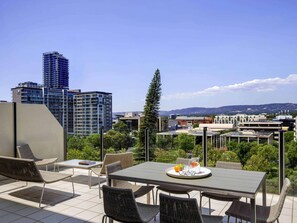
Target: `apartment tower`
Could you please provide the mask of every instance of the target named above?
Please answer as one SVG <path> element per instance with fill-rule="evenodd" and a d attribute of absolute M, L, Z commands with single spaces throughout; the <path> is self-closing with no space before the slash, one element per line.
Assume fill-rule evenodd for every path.
<path fill-rule="evenodd" d="M 52 52 L 43 53 L 43 81 L 44 87 L 49 88 L 69 89 L 69 61 L 63 55 L 58 53 L 54 51 Z"/>
<path fill-rule="evenodd" d="M 100 133 L 100 128 L 104 127 L 104 132 L 112 128 L 112 93 L 93 91 L 91 92 L 82 92 L 75 95 L 74 104 L 74 127 L 75 125 L 74 133 L 77 135 L 88 135 L 96 133 Z"/>

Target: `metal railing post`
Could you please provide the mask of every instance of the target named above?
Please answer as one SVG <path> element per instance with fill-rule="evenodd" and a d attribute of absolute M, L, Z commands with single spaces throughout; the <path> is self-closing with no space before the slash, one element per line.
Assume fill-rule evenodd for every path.
<path fill-rule="evenodd" d="M 149 129 L 145 129 L 145 160 L 146 162 L 149 161 Z"/>
<path fill-rule="evenodd" d="M 204 166 L 207 167 L 207 127 L 204 127 L 203 130 L 203 137 L 202 142 L 203 152 L 203 156 Z"/>
<path fill-rule="evenodd" d="M 63 147 L 64 151 L 64 155 L 63 159 L 66 160 L 67 160 L 67 144 L 68 136 L 67 131 L 64 127 L 63 129 L 64 137 L 64 146 L 63 144 L 64 148 Z"/>
<path fill-rule="evenodd" d="M 16 102 L 13 102 L 13 125 L 14 137 L 13 142 L 14 140 L 14 157 L 17 157 L 17 148 L 16 150 L 17 142 L 17 106 Z"/>
<path fill-rule="evenodd" d="M 103 146 L 104 140 L 104 130 L 103 132 L 104 128 L 105 127 L 101 126 L 100 131 L 100 158 L 102 162 L 104 158 L 104 144 Z"/>
<path fill-rule="evenodd" d="M 280 193 L 283 186 L 285 175 L 285 155 L 284 157 L 285 152 L 284 143 L 284 132 L 283 130 L 279 130 L 279 143 L 278 147 L 279 159 L 279 193 Z"/>

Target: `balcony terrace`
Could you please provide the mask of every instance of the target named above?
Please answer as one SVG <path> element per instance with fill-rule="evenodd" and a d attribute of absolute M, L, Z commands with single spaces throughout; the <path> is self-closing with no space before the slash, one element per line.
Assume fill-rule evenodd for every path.
<path fill-rule="evenodd" d="M 30 183 L 26 187 L 24 182 L 19 182 L 0 176 L 0 222 L 29 222 L 101 222 L 104 213 L 103 204 L 103 200 L 99 199 L 98 190 L 98 184 L 94 183 L 90 189 L 88 186 L 88 178 L 87 171 L 76 169 L 74 177 L 75 197 L 72 197 L 72 188 L 69 181 L 61 181 L 46 186 L 42 208 L 38 208 L 39 200 L 42 188 L 42 184 Z M 9 103 L 0 104 L 1 110 L 0 120 L 5 128 L 0 129 L 0 134 L 2 137 L 0 141 L 1 155 L 15 157 L 14 145 L 17 144 L 29 143 L 36 155 L 40 157 L 58 157 L 60 161 L 65 159 L 65 136 L 62 128 L 43 105 L 24 105 L 16 104 L 15 123 L 17 120 L 17 129 L 14 129 L 13 118 L 13 105 Z M 287 196 L 280 218 L 280 223 L 297 223 L 297 198 L 293 196 Z M 225 212 L 231 204 L 230 202 L 224 202 L 212 200 L 212 214 L 224 216 L 224 222 L 228 222 Z M 278 199 L 278 195 L 274 194 L 267 194 L 267 205 L 275 204 Z M 203 213 L 208 215 L 208 199 L 204 199 L 203 208 Z M 199 204 L 199 191 L 194 191 L 190 193 L 191 197 L 195 197 Z M 262 197 L 260 192 L 256 200 L 256 204 L 262 204 Z M 72 173 L 72 169 L 63 169 L 61 172 Z M 142 197 L 137 200 L 146 203 L 146 197 Z M 97 178 L 93 177 L 92 182 L 97 182 Z M 234 223 L 235 219 L 231 218 L 231 222 Z M 159 222 L 158 216 L 155 222 Z"/>
<path fill-rule="evenodd" d="M 41 184 L 34 183 L 30 183 L 26 187 L 24 182 L 17 182 L 8 178 L 0 180 L 0 222 L 20 222 L 25 223 L 42 222 L 47 223 L 62 222 L 64 223 L 101 222 L 104 213 L 103 204 L 103 200 L 99 199 L 98 190 L 98 185 L 94 183 L 89 190 L 87 171 L 76 169 L 73 177 L 76 196 L 72 199 L 72 189 L 69 181 L 62 181 L 52 184 L 46 186 L 42 208 L 38 208 L 38 204 L 42 186 Z M 287 196 L 279 221 L 282 223 L 297 223 L 297 197 Z M 225 213 L 231 203 L 212 200 L 212 215 L 218 215 L 225 216 L 223 222 L 227 222 L 227 217 Z M 267 194 L 267 206 L 275 203 L 278 199 L 278 195 L 272 194 Z M 203 213 L 208 214 L 208 199 L 204 199 L 203 208 Z M 190 193 L 191 197 L 195 197 L 199 202 L 199 191 L 194 191 Z M 262 199 L 261 194 L 257 194 L 257 204 L 261 204 Z M 136 199 L 140 202 L 146 202 L 146 196 Z M 60 172 L 71 173 L 73 169 L 65 169 Z M 98 182 L 94 176 L 92 182 Z M 231 222 L 234 223 L 235 219 L 231 218 Z M 156 222 L 159 222 L 159 217 L 157 217 Z"/>

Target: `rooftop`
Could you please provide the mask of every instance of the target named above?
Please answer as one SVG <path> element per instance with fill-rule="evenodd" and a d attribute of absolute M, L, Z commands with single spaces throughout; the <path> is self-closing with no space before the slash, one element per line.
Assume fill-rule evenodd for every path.
<path fill-rule="evenodd" d="M 73 178 L 76 196 L 72 199 L 72 189 L 69 181 L 62 181 L 47 185 L 44 196 L 44 201 L 42 205 L 43 209 L 37 208 L 42 187 L 42 184 L 30 183 L 26 187 L 24 182 L 19 182 L 9 179 L 0 180 L 0 212 L 1 222 L 20 222 L 24 223 L 43 222 L 48 222 L 52 223 L 57 222 L 70 223 L 97 222 L 101 222 L 104 213 L 103 204 L 103 200 L 98 197 L 98 189 L 97 178 L 93 177 L 92 182 L 94 183 L 90 190 L 88 186 L 88 178 L 87 171 L 75 169 L 75 173 Z M 297 197 L 287 196 L 280 218 L 280 223 L 297 223 Z M 212 215 L 218 215 L 225 216 L 223 222 L 228 222 L 225 213 L 231 203 L 212 200 Z M 278 199 L 278 195 L 271 194 L 267 194 L 267 205 L 274 204 Z M 203 213 L 208 214 L 208 199 L 204 199 L 203 208 Z M 192 191 L 190 197 L 195 197 L 199 202 L 199 191 Z M 257 204 L 261 204 L 261 192 L 257 196 Z M 142 197 L 137 200 L 141 202 L 146 202 L 146 197 Z M 61 172 L 71 173 L 73 169 L 66 169 Z M 234 223 L 235 219 L 231 218 L 231 222 Z M 157 217 L 156 222 L 159 222 L 159 217 Z"/>

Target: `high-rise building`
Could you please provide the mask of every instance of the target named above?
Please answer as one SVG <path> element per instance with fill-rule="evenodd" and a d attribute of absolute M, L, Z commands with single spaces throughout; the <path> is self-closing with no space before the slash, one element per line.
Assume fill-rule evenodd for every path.
<path fill-rule="evenodd" d="M 43 102 L 48 108 L 55 117 L 68 133 L 72 134 L 74 130 L 73 109 L 74 93 L 66 89 L 50 88 L 43 88 Z"/>
<path fill-rule="evenodd" d="M 52 88 L 46 88 L 36 83 L 32 82 L 25 82 L 23 83 L 19 83 L 17 87 L 11 89 L 12 93 L 13 102 L 21 103 L 34 104 L 45 104 L 58 121 L 64 128 L 67 132 L 71 134 L 74 130 L 73 109 L 74 96 L 75 92 L 70 91 L 66 89 Z"/>
<path fill-rule="evenodd" d="M 20 83 L 17 87 L 10 89 L 12 90 L 13 102 L 22 103 L 41 104 L 45 104 L 57 120 L 69 134 L 87 135 L 95 133 L 100 133 L 100 128 L 104 127 L 105 132 L 106 131 L 112 128 L 112 94 L 110 93 L 94 91 L 95 92 L 82 92 L 79 90 L 68 90 L 69 86 L 68 59 L 67 59 L 57 52 L 49 52 L 43 54 L 43 78 L 44 86 L 31 82 Z"/>
<path fill-rule="evenodd" d="M 63 55 L 59 53 L 54 51 L 52 52 L 43 53 L 43 83 L 44 87 L 51 88 L 55 88 L 68 89 L 69 87 L 69 61 Z"/>
<path fill-rule="evenodd" d="M 13 102 L 21 103 L 34 104 L 43 104 L 43 98 L 42 89 L 41 85 L 38 84 L 33 82 L 26 82 L 22 83 L 19 83 L 17 87 L 11 89 L 12 93 Z"/>
<path fill-rule="evenodd" d="M 83 92 L 75 94 L 74 107 L 74 121 L 75 125 L 74 132 L 77 135 L 88 135 L 96 133 L 100 133 L 100 128 L 103 127 L 105 131 L 112 128 L 112 94 L 104 92 L 93 91 L 91 92 Z"/>

